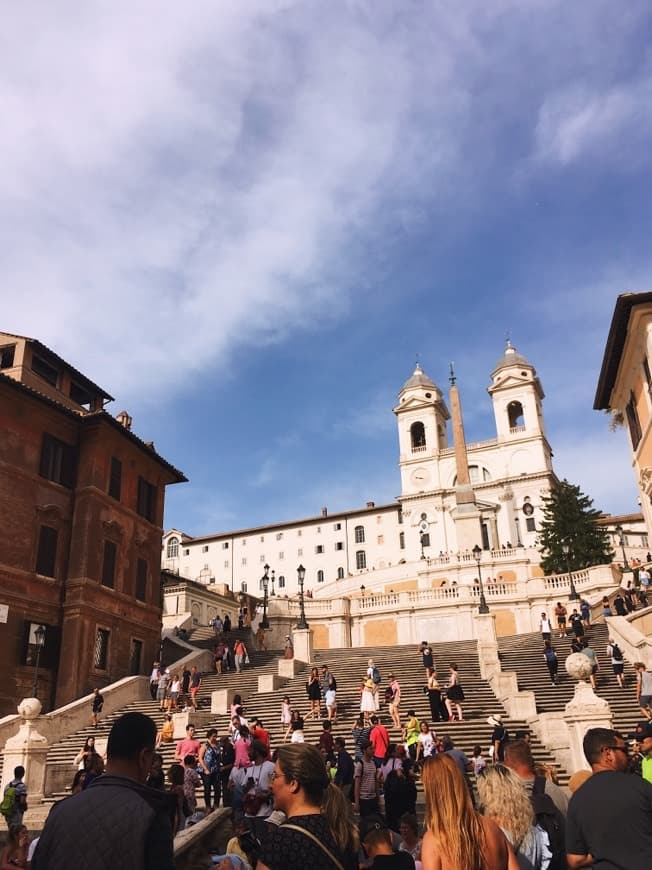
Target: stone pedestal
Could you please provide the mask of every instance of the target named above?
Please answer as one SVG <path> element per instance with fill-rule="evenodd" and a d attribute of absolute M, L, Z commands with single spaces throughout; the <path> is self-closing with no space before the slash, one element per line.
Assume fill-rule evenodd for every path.
<path fill-rule="evenodd" d="M 221 689 L 211 692 L 211 713 L 216 714 L 229 714 L 231 705 L 234 697 L 237 693 L 234 688 L 230 688 L 226 689 Z"/>
<path fill-rule="evenodd" d="M 485 679 L 490 679 L 501 672 L 501 666 L 498 653 L 498 645 L 495 627 L 495 617 L 491 614 L 473 614 L 473 629 L 477 642 L 479 663 L 481 676 Z"/>
<path fill-rule="evenodd" d="M 588 681 L 591 671 L 591 664 L 587 657 L 580 653 L 575 653 L 568 657 L 566 664 L 566 669 L 570 676 L 578 679 L 574 697 L 565 707 L 565 720 L 568 727 L 569 752 L 572 760 L 572 772 L 581 769 L 591 768 L 584 755 L 582 744 L 584 736 L 589 729 L 598 727 L 609 729 L 613 729 L 613 721 L 611 712 L 608 702 L 596 695 Z"/>
<path fill-rule="evenodd" d="M 282 685 L 283 681 L 277 674 L 261 674 L 258 678 L 258 693 L 269 693 L 277 690 Z"/>
<path fill-rule="evenodd" d="M 4 751 L 3 772 L 0 793 L 4 793 L 5 786 L 13 779 L 15 767 L 22 765 L 26 771 L 24 781 L 27 789 L 29 805 L 34 805 L 43 801 L 48 744 L 47 739 L 37 731 L 37 724 L 41 709 L 41 703 L 35 698 L 23 699 L 18 708 L 18 713 L 23 718 L 17 734 L 6 741 Z"/>
<path fill-rule="evenodd" d="M 294 648 L 294 659 L 299 662 L 310 663 L 313 661 L 313 631 L 310 629 L 294 629 L 292 637 Z"/>
<path fill-rule="evenodd" d="M 282 658 L 278 660 L 278 676 L 285 679 L 292 679 L 299 673 L 300 667 L 299 663 L 294 660 L 296 659 L 286 659 Z"/>
<path fill-rule="evenodd" d="M 192 711 L 176 713 L 172 715 L 174 730 L 173 734 L 175 739 L 181 739 L 186 737 L 186 725 L 193 724 L 197 730 L 206 726 L 213 718 L 212 713 L 204 710 L 200 711 Z"/>

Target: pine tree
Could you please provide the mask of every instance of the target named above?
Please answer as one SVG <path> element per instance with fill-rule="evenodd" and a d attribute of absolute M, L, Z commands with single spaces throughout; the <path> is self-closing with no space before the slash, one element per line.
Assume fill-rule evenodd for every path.
<path fill-rule="evenodd" d="M 549 495 L 544 497 L 544 518 L 541 523 L 538 538 L 539 548 L 542 555 L 541 567 L 546 574 L 554 572 L 563 573 L 567 570 L 575 571 L 594 565 L 610 563 L 614 555 L 606 530 L 596 525 L 596 519 L 602 515 L 600 511 L 593 508 L 593 500 L 581 492 L 579 486 L 572 485 L 565 479 L 553 486 Z M 568 544 L 569 552 L 567 556 L 563 551 L 563 544 Z"/>

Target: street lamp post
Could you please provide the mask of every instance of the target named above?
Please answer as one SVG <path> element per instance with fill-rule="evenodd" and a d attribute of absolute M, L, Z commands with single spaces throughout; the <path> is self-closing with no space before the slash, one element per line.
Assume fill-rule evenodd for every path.
<path fill-rule="evenodd" d="M 268 577 L 269 565 L 265 563 L 264 568 L 264 574 L 262 578 L 262 582 L 264 595 L 263 602 L 263 618 L 261 622 L 261 626 L 264 630 L 269 628 L 269 622 L 267 618 L 268 592 L 269 576 Z"/>
<path fill-rule="evenodd" d="M 477 564 L 479 585 L 480 589 L 480 593 L 479 614 L 488 614 L 490 611 L 485 597 L 480 566 L 482 554 L 481 548 L 476 544 L 472 551 L 475 560 Z"/>
<path fill-rule="evenodd" d="M 300 617 L 297 625 L 297 629 L 304 630 L 309 628 L 309 625 L 306 619 L 304 603 L 304 591 L 305 569 L 301 564 L 297 569 L 299 589 L 300 605 Z"/>
<path fill-rule="evenodd" d="M 40 658 L 41 651 L 45 643 L 46 631 L 45 627 L 43 625 L 39 625 L 35 630 L 34 634 L 36 649 L 36 656 L 33 691 L 32 696 L 37 699 L 38 683 L 38 678 Z"/>
<path fill-rule="evenodd" d="M 424 536 L 425 538 L 424 532 L 420 533 L 420 539 L 421 553 L 420 557 L 421 559 L 425 559 L 424 545 Z"/>
<path fill-rule="evenodd" d="M 515 526 L 517 539 L 516 542 L 517 547 L 522 547 L 523 545 L 521 538 L 519 518 L 516 514 L 514 518 L 515 520 Z"/>
<path fill-rule="evenodd" d="M 619 538 L 619 543 L 621 547 L 622 551 L 623 559 L 623 573 L 631 570 L 626 556 L 624 540 L 624 531 L 622 525 L 618 524 L 615 529 L 615 530 Z"/>
<path fill-rule="evenodd" d="M 565 556 L 566 570 L 569 576 L 570 591 L 569 600 L 574 601 L 580 600 L 579 598 L 569 566 L 569 556 L 570 548 L 569 544 L 565 542 L 562 546 L 562 550 Z"/>

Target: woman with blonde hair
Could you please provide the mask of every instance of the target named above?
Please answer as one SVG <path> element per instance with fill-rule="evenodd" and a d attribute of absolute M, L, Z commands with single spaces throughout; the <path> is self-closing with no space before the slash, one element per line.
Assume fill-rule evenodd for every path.
<path fill-rule="evenodd" d="M 535 817 L 531 802 L 520 777 L 505 765 L 499 763 L 485 768 L 477 778 L 477 788 L 484 815 L 496 822 L 502 830 L 516 853 L 519 869 L 524 870 L 547 870 L 552 857 L 547 833 L 540 827 L 535 824 Z"/>
<path fill-rule="evenodd" d="M 357 866 L 358 836 L 349 801 L 340 789 L 332 783 L 319 750 L 308 744 L 287 744 L 279 746 L 272 783 L 275 808 L 285 813 L 288 820 L 279 826 L 271 826 L 263 841 L 256 870 L 304 870 L 308 868 L 332 867 L 336 870 L 354 870 Z"/>
<path fill-rule="evenodd" d="M 421 857 L 423 870 L 519 870 L 518 864 L 505 836 L 496 823 L 475 811 L 467 784 L 455 761 L 445 753 L 426 758 L 422 768 L 422 779 L 425 796 L 425 822 L 427 830 L 422 843 Z"/>

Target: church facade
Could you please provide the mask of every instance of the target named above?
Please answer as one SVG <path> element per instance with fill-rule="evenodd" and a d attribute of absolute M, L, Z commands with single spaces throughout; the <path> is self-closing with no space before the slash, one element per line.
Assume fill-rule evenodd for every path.
<path fill-rule="evenodd" d="M 305 589 L 314 597 L 334 595 L 339 581 L 359 577 L 361 592 L 379 582 L 386 588 L 408 583 L 419 565 L 469 557 L 476 545 L 487 555 L 511 549 L 522 554 L 530 564 L 539 560 L 535 549 L 538 524 L 542 515 L 542 499 L 556 479 L 552 464 L 552 452 L 546 437 L 542 404 L 544 393 L 534 367 L 509 343 L 492 371 L 488 392 L 495 416 L 496 436 L 484 441 L 467 443 L 464 431 L 460 395 L 452 373 L 447 402 L 443 392 L 418 364 L 400 391 L 393 411 L 397 419 L 401 494 L 395 502 L 378 506 L 371 502 L 358 509 L 331 514 L 324 508 L 318 516 L 198 537 L 173 528 L 163 536 L 162 566 L 184 578 L 256 596 L 262 588 L 262 575 L 268 565 L 269 590 L 275 594 L 291 596 L 298 592 L 297 567 L 305 566 Z"/>

